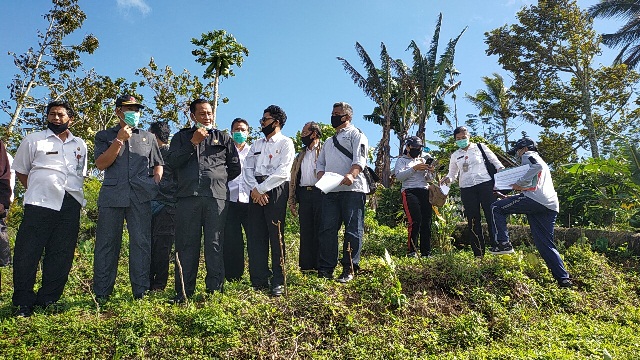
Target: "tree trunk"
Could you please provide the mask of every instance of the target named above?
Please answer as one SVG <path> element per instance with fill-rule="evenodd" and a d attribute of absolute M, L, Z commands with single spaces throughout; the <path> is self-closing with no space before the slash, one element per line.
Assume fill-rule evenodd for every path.
<path fill-rule="evenodd" d="M 504 144 L 505 152 L 508 152 L 509 148 L 508 133 L 508 118 L 504 117 L 502 119 L 502 127 L 504 140 Z"/>
<path fill-rule="evenodd" d="M 390 139 L 391 123 L 389 115 L 385 115 L 385 119 L 383 129 L 383 135 L 380 144 L 382 151 L 381 153 L 383 157 L 382 163 L 381 181 L 384 187 L 389 187 L 391 174 L 390 167 Z"/>
<path fill-rule="evenodd" d="M 212 110 L 213 116 L 213 124 L 214 128 L 217 128 L 216 123 L 216 117 L 218 102 L 219 94 L 218 89 L 220 73 L 221 69 L 216 69 L 216 73 L 214 81 L 213 96 Z"/>

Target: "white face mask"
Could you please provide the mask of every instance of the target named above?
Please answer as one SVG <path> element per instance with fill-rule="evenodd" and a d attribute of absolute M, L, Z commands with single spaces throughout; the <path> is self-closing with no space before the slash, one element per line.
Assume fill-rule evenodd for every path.
<path fill-rule="evenodd" d="M 196 122 L 196 127 L 199 128 L 203 128 L 207 130 L 208 131 L 213 130 L 213 124 L 205 125 L 199 122 Z"/>

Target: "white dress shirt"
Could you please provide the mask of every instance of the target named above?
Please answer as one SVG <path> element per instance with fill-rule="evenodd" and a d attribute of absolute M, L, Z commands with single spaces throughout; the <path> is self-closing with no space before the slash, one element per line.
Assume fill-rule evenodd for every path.
<path fill-rule="evenodd" d="M 244 179 L 243 175 L 245 166 L 245 162 L 246 158 L 249 153 L 250 145 L 245 143 L 245 144 L 242 150 L 237 149 L 242 170 L 241 175 L 232 180 L 228 182 L 228 186 L 230 194 L 230 201 L 234 202 L 247 203 L 249 202 L 250 190 Z"/>
<path fill-rule="evenodd" d="M 317 144 L 316 147 L 307 149 L 306 151 L 300 167 L 300 183 L 297 185 L 305 187 L 310 186 L 314 186 L 318 180 L 316 174 L 316 168 L 318 155 L 318 151 L 316 150 Z"/>
<path fill-rule="evenodd" d="M 467 188 L 491 180 L 491 177 L 486 168 L 482 154 L 477 144 L 471 143 L 467 149 L 468 150 L 458 149 L 451 156 L 449 166 L 449 171 L 447 176 L 453 183 L 459 177 L 459 184 L 460 188 Z M 505 168 L 493 152 L 485 145 L 482 145 L 485 153 L 489 161 L 496 166 L 496 169 Z"/>
<path fill-rule="evenodd" d="M 14 170 L 18 173 L 28 175 L 27 188 L 24 198 L 24 203 L 43 207 L 59 211 L 63 202 L 66 191 L 84 206 L 86 202 L 83 195 L 83 183 L 87 168 L 87 150 L 85 142 L 80 138 L 73 136 L 70 131 L 67 138 L 64 142 L 50 130 L 46 130 L 29 134 L 24 138 L 17 151 L 13 163 Z"/>
<path fill-rule="evenodd" d="M 245 169 L 242 174 L 250 190 L 256 188 L 259 193 L 263 194 L 282 184 L 290 179 L 290 173 L 295 153 L 295 148 L 292 140 L 279 132 L 271 137 L 270 139 L 262 138 L 253 143 L 245 160 Z M 268 176 L 264 182 L 259 184 L 255 176 Z"/>

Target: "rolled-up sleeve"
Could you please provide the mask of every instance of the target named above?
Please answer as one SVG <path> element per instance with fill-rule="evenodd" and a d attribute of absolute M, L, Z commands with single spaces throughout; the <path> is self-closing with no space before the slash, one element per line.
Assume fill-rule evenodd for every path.
<path fill-rule="evenodd" d="M 363 133 L 358 132 L 358 135 L 352 137 L 352 149 L 357 149 L 357 154 L 353 154 L 352 165 L 359 165 L 363 170 L 366 166 L 366 161 L 368 149 L 368 140 Z"/>
<path fill-rule="evenodd" d="M 242 174 L 245 182 L 248 186 L 249 190 L 250 191 L 257 187 L 258 184 L 255 178 L 255 173 L 256 159 L 257 155 L 255 153 L 258 146 L 256 141 L 250 148 L 247 157 L 245 158 L 244 167 Z"/>
<path fill-rule="evenodd" d="M 456 181 L 459 171 L 456 160 L 456 152 L 455 152 L 451 155 L 449 165 L 449 169 L 448 173 L 446 177 L 450 179 L 452 183 L 453 182 Z"/>

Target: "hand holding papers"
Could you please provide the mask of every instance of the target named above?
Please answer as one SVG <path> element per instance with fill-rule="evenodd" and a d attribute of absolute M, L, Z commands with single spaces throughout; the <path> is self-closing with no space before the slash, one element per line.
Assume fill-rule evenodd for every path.
<path fill-rule="evenodd" d="M 315 186 L 321 190 L 325 194 L 338 187 L 344 178 L 344 175 L 339 174 L 331 172 L 325 172 L 323 176 L 316 182 Z"/>
<path fill-rule="evenodd" d="M 526 174 L 530 167 L 529 165 L 523 165 L 518 167 L 506 169 L 499 172 L 494 175 L 495 185 L 495 189 L 502 190 L 511 190 L 512 186 L 511 185 L 516 183 L 522 176 Z M 533 177 L 531 186 L 534 188 L 537 182 L 537 177 Z"/>

